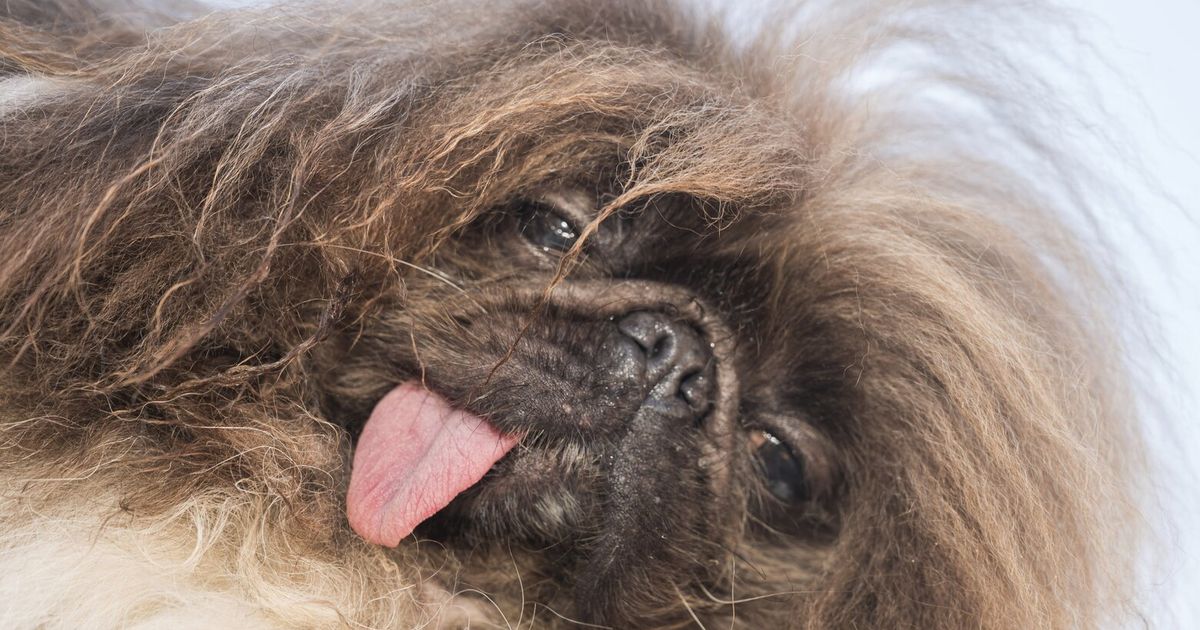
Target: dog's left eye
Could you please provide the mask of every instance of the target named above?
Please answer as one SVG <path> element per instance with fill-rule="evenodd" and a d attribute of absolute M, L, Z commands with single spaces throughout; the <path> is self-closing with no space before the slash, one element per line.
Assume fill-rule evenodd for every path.
<path fill-rule="evenodd" d="M 808 500 L 810 494 L 808 486 L 803 462 L 789 447 L 773 434 L 763 430 L 755 430 L 750 433 L 750 445 L 754 452 L 755 458 L 768 490 L 774 497 L 787 504 L 798 504 Z"/>
<path fill-rule="evenodd" d="M 564 252 L 570 249 L 575 243 L 579 235 L 579 230 L 568 220 L 548 205 L 538 202 L 530 202 L 522 208 L 519 227 L 521 234 L 534 245 L 545 252 L 559 251 Z"/>

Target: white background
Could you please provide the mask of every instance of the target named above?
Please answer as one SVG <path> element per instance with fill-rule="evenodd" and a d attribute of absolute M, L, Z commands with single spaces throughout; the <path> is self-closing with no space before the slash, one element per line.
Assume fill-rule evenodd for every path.
<path fill-rule="evenodd" d="M 1143 235 L 1126 234 L 1129 225 L 1115 223 L 1110 227 L 1120 251 L 1114 253 L 1132 275 L 1136 290 L 1142 291 L 1152 321 L 1146 322 L 1155 333 L 1141 348 L 1149 364 L 1167 366 L 1160 372 L 1153 372 L 1147 399 L 1153 405 L 1146 423 L 1158 472 L 1154 484 L 1159 494 L 1145 512 L 1155 531 L 1156 554 L 1150 559 L 1142 607 L 1151 628 L 1200 629 L 1200 465 L 1200 428 L 1195 420 L 1200 398 L 1200 163 L 1200 5 L 1200 0 L 1155 0 L 1147 3 L 1124 0 L 1065 0 L 1065 4 L 1080 11 L 1084 34 L 1105 61 L 1094 59 L 1087 70 L 1098 84 L 1108 116 L 1122 128 L 1116 134 L 1128 141 L 1127 148 L 1142 157 L 1144 174 L 1131 173 L 1127 160 L 1112 161 L 1112 176 L 1127 180 L 1134 194 L 1127 209 Z M 211 4 L 246 5 L 256 0 L 212 0 Z"/>
<path fill-rule="evenodd" d="M 1200 399 L 1200 227 L 1200 44 L 1200 0 L 1160 0 L 1142 3 L 1125 0 L 1070 0 L 1076 7 L 1097 17 L 1095 44 L 1111 63 L 1116 75 L 1097 64 L 1094 72 L 1113 119 L 1121 123 L 1136 142 L 1148 173 L 1158 179 L 1158 187 L 1168 198 L 1142 190 L 1130 211 L 1146 229 L 1147 241 L 1128 236 L 1116 240 L 1158 319 L 1158 346 L 1151 353 L 1162 355 L 1171 370 L 1157 377 L 1151 394 L 1162 413 L 1150 419 L 1151 446 L 1161 468 L 1157 480 L 1163 512 L 1149 512 L 1157 525 L 1161 556 L 1154 561 L 1145 606 L 1153 628 L 1200 629 L 1200 465 L 1200 428 L 1195 421 Z"/>

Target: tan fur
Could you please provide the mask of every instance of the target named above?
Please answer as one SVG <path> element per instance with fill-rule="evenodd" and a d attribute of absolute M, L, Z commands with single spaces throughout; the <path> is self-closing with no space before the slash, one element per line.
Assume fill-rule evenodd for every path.
<path fill-rule="evenodd" d="M 770 546 L 747 538 L 706 591 L 685 583 L 660 617 L 680 626 L 844 628 L 1091 628 L 1128 615 L 1135 528 L 1129 493 L 1139 471 L 1140 446 L 1120 353 L 1104 315 L 1112 296 L 1069 224 L 1090 214 L 1072 195 L 1082 183 L 1070 158 L 1039 142 L 1036 93 L 1004 56 L 975 44 L 1015 33 L 1031 18 L 994 6 L 946 1 L 809 4 L 741 48 L 663 3 L 370 3 L 215 15 L 160 28 L 161 18 L 109 18 L 71 2 L 58 21 L 35 18 L 54 9 L 35 0 L 10 0 L 0 11 L 0 86 L 66 85 L 70 99 L 36 89 L 0 99 L 0 462 L 4 476 L 0 547 L 0 625 L 7 627 L 268 627 L 567 626 L 547 605 L 525 600 L 539 569 L 522 557 L 465 558 L 418 540 L 384 551 L 354 537 L 343 515 L 350 439 L 321 409 L 322 395 L 367 393 L 387 378 L 346 361 L 340 347 L 393 321 L 445 327 L 451 285 L 486 290 L 455 238 L 482 215 L 539 185 L 611 169 L 622 177 L 607 214 L 644 199 L 680 195 L 699 200 L 729 237 L 722 247 L 764 251 L 763 275 L 778 279 L 760 338 L 809 340 L 793 355 L 763 354 L 749 382 L 798 367 L 820 395 L 844 478 L 836 539 Z M 930 51 L 940 64 L 889 83 L 854 72 L 912 49 Z M 945 120 L 936 100 L 922 98 L 921 77 L 982 108 L 979 119 Z"/>

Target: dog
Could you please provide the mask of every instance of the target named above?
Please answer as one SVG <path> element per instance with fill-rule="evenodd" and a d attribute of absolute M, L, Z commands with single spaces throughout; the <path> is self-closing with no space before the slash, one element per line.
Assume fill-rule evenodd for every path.
<path fill-rule="evenodd" d="M 919 48 L 959 71 L 920 76 L 987 111 L 1018 112 L 996 65 L 974 70 L 941 47 L 991 9 L 946 1 L 783 7 L 774 26 L 741 41 L 689 4 L 625 1 L 308 4 L 209 14 L 202 9 L 66 0 L 8 0 L 0 10 L 0 460 L 4 473 L 0 583 L 4 627 L 503 627 L 1074 628 L 1098 626 L 1129 613 L 1140 440 L 1124 365 L 1101 307 L 1097 258 L 1070 235 L 1070 202 L 1026 175 L 988 132 L 945 120 L 914 78 L 889 82 L 861 74 L 878 58 Z M 996 133 L 1070 174 L 1070 162 L 1030 136 L 1017 115 Z"/>

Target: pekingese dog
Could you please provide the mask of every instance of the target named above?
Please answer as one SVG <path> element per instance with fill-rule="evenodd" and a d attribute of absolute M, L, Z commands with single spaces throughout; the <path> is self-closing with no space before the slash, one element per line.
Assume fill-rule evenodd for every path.
<path fill-rule="evenodd" d="M 63 0 L 8 0 L 0 5 L 0 524 L 0 625 L 9 628 L 139 627 L 1092 628 L 1127 610 L 1138 434 L 1095 273 L 1069 235 L 1071 197 L 1056 194 L 995 144 L 1032 154 L 1070 183 L 1070 163 L 1022 125 L 1022 92 L 1006 100 L 1004 65 L 976 66 L 947 47 L 1010 18 L 1002 7 L 858 1 L 785 7 L 751 37 L 733 37 L 694 5 L 644 1 L 302 3 L 212 15 L 193 7 Z M 993 116 L 978 128 L 941 110 L 930 84 Z M 871 63 L 908 52 L 922 74 L 869 75 Z"/>

